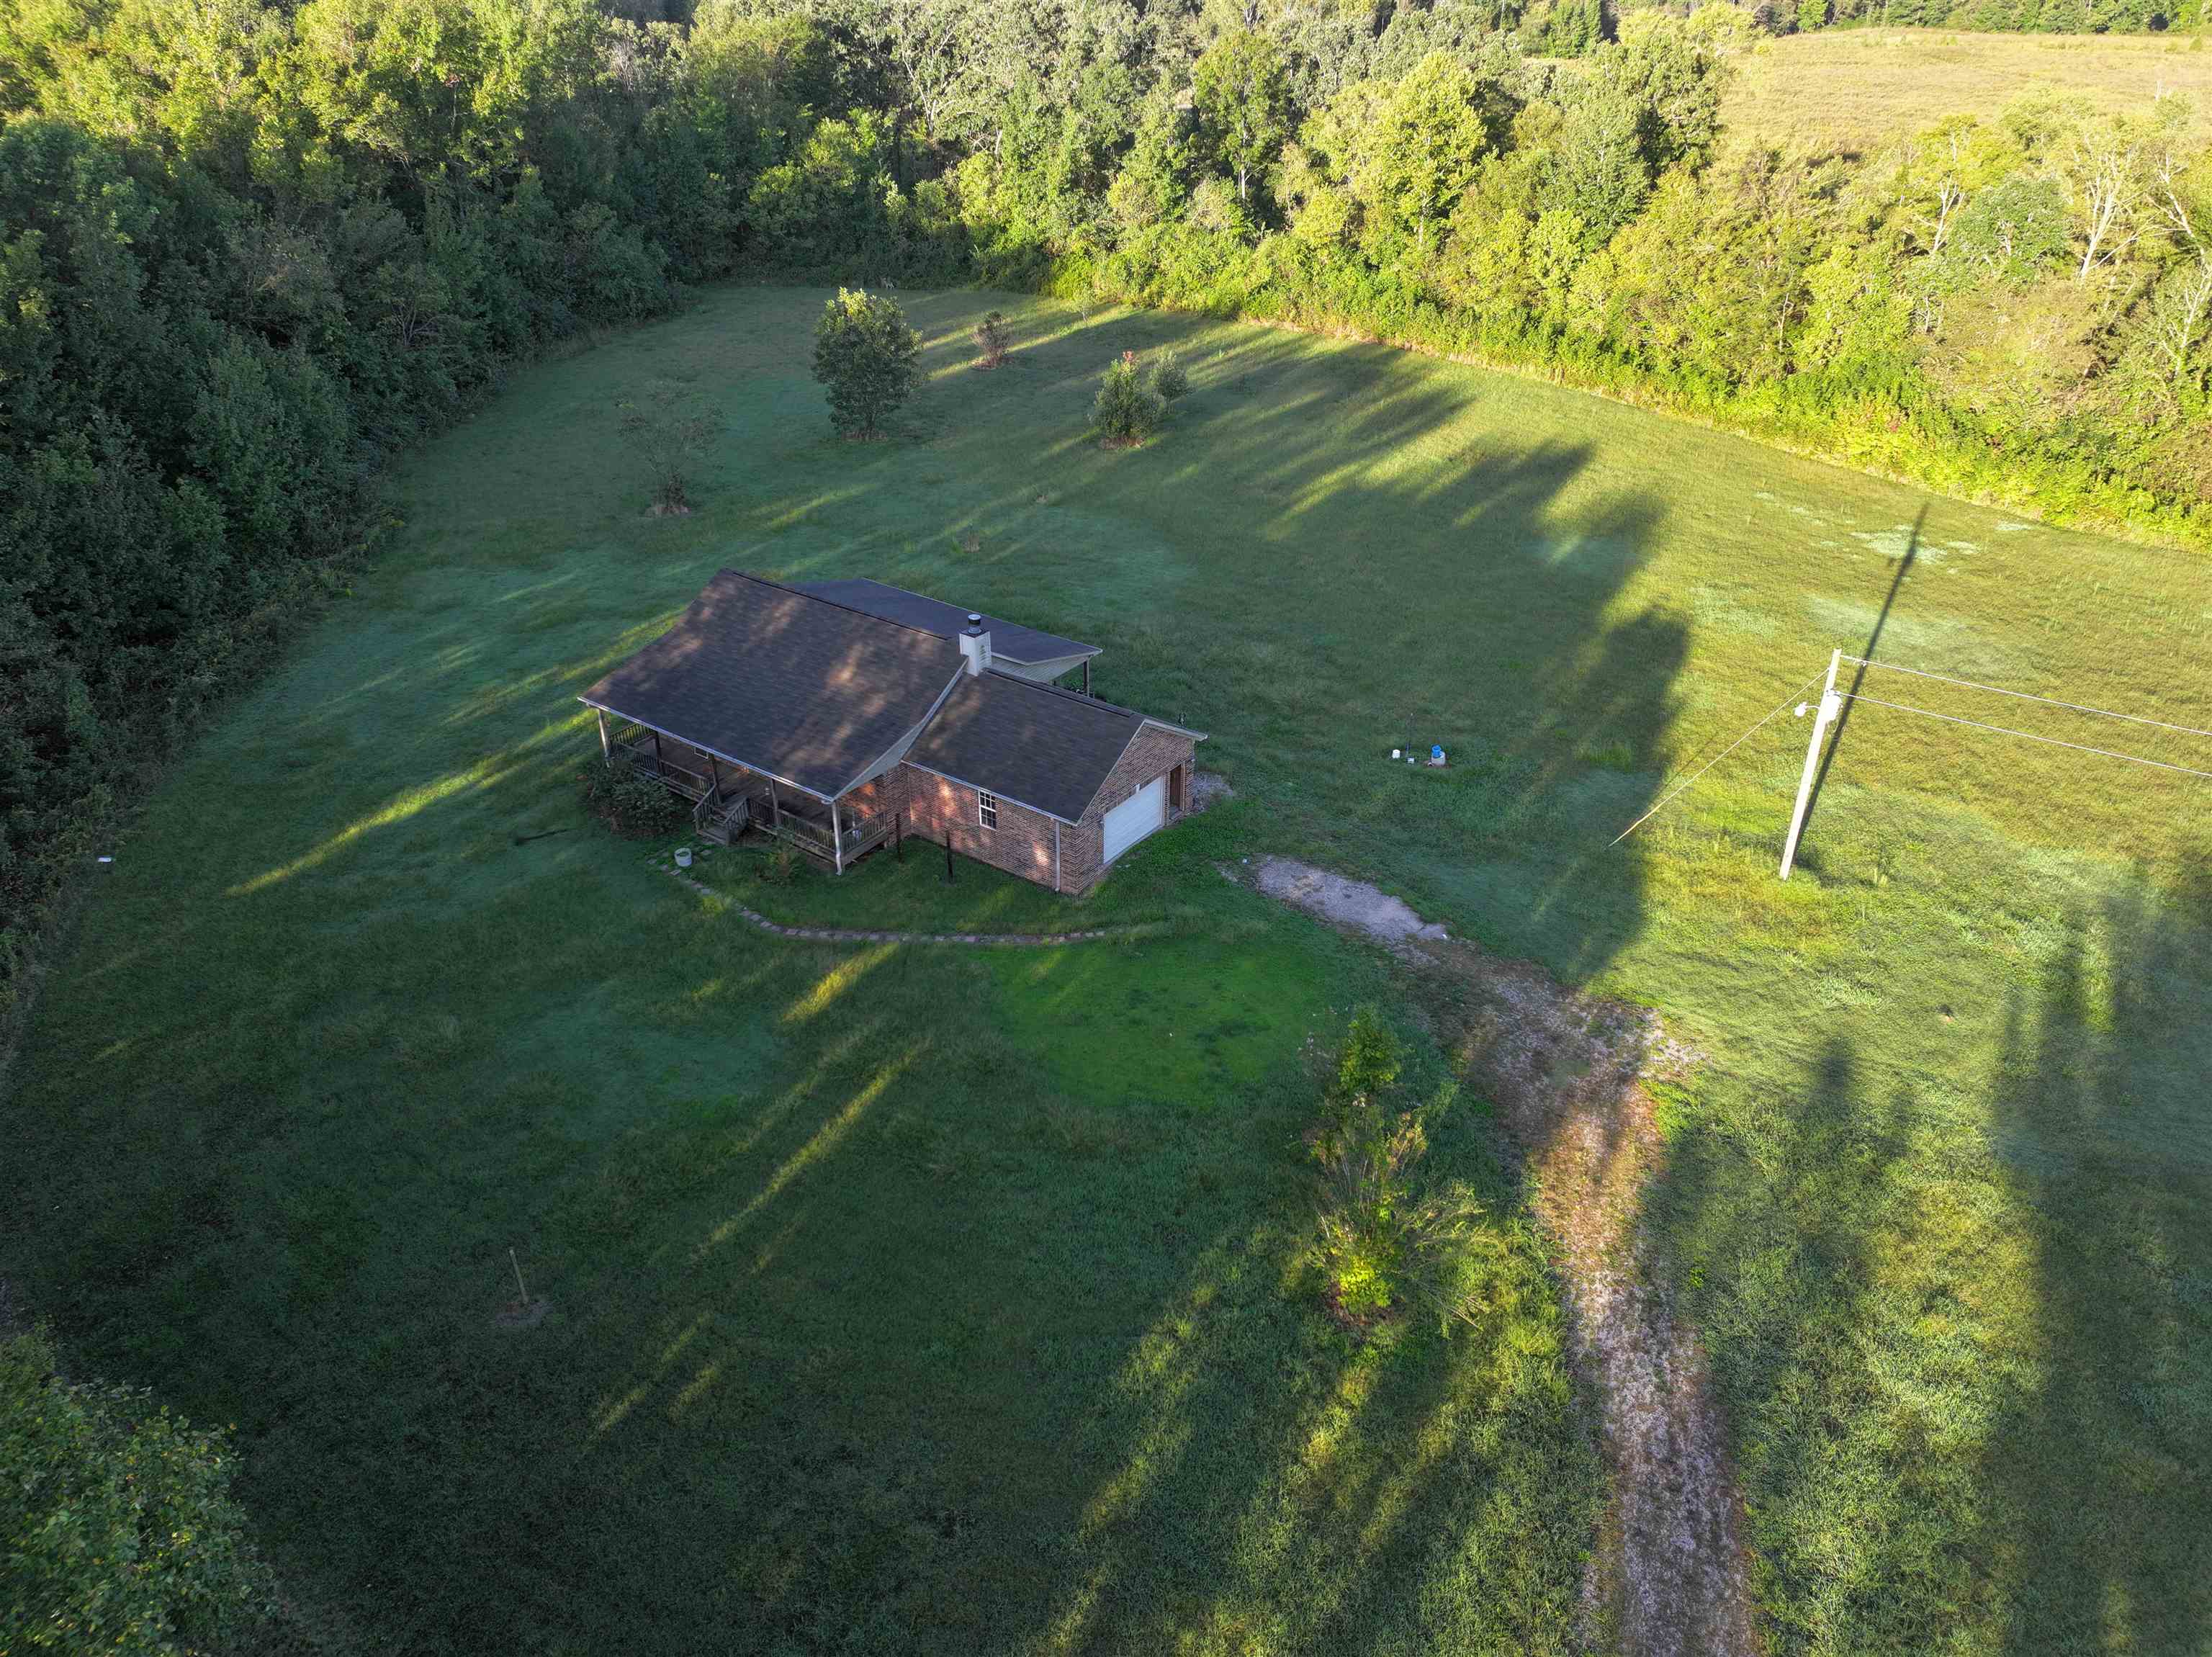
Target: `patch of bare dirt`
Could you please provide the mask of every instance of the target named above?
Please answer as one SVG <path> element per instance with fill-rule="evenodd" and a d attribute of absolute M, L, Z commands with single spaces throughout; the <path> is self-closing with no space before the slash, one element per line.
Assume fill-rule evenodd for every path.
<path fill-rule="evenodd" d="M 1264 856 L 1249 866 L 1249 877 L 1261 892 L 1304 910 L 1334 924 L 1346 927 L 1389 945 L 1401 945 L 1413 940 L 1444 941 L 1448 937 L 1442 925 L 1425 923 L 1408 905 L 1365 882 L 1358 881 L 1287 858 Z"/>
<path fill-rule="evenodd" d="M 495 1318 L 495 1325 L 503 1329 L 531 1329 L 541 1324 L 550 1310 L 550 1301 L 542 1297 L 508 1303 Z"/>
<path fill-rule="evenodd" d="M 1235 797 L 1235 791 L 1224 777 L 1211 771 L 1197 771 L 1191 777 L 1188 809 L 1194 813 L 1203 811 L 1218 801 Z"/>
<path fill-rule="evenodd" d="M 1266 858 L 1239 870 L 1263 892 L 1382 942 L 1423 973 L 1441 1027 L 1468 1083 L 1495 1103 L 1534 1179 L 1536 1217 L 1553 1245 L 1565 1292 L 1577 1364 L 1598 1401 L 1611 1497 L 1584 1589 L 1585 1638 L 1638 1657 L 1758 1657 L 1763 1651 L 1747 1579 L 1741 1497 L 1725 1452 L 1723 1423 L 1698 1337 L 1656 1276 L 1642 1216 L 1644 1194 L 1662 1168 L 1664 1149 L 1644 1082 L 1683 1074 L 1698 1056 L 1669 1039 L 1652 1012 L 1566 990 L 1532 964 L 1501 960 L 1458 940 L 1373 886 L 1286 859 Z"/>

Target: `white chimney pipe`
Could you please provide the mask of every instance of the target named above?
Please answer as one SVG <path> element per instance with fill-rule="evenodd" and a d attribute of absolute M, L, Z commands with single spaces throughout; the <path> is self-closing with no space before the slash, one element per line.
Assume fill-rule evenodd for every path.
<path fill-rule="evenodd" d="M 981 625 L 982 618 L 980 614 L 971 612 L 968 618 L 968 625 L 960 637 L 959 644 L 969 676 L 979 676 L 990 667 L 992 661 L 990 635 Z"/>

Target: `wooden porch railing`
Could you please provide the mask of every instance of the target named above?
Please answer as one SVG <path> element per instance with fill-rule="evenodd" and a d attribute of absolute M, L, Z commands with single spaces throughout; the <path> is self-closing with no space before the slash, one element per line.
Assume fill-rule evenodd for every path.
<path fill-rule="evenodd" d="M 834 838 L 826 813 L 819 818 L 794 801 L 777 801 L 749 774 L 717 777 L 668 757 L 649 739 L 614 742 L 612 749 L 641 774 L 653 778 L 694 802 L 693 822 L 702 830 L 717 824 L 736 832 L 749 825 L 785 841 L 827 863 L 852 859 L 889 838 L 894 828 L 894 814 L 883 812 L 861 819 L 842 815 Z"/>
<path fill-rule="evenodd" d="M 890 813 L 881 813 L 871 818 L 840 822 L 840 832 L 833 838 L 829 822 L 800 813 L 787 805 L 778 811 L 761 794 L 750 795 L 744 803 L 752 826 L 789 843 L 824 861 L 836 862 L 840 849 L 848 861 L 885 840 L 892 832 L 893 821 Z"/>
<path fill-rule="evenodd" d="M 638 772 L 660 781 L 686 797 L 696 801 L 715 790 L 714 779 L 708 774 L 656 752 L 652 741 L 623 740 L 614 744 L 614 752 L 622 755 Z"/>

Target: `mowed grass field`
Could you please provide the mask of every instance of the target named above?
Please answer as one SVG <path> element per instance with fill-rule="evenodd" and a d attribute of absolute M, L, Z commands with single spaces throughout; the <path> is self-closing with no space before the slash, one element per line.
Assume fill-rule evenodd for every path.
<path fill-rule="evenodd" d="M 1301 1044 L 1364 996 L 1413 1005 L 1377 959 L 1221 880 L 1215 862 L 1279 850 L 1376 880 L 1462 934 L 1660 1009 L 1704 1061 L 1665 1100 L 1671 1166 L 1650 1202 L 1662 1274 L 1702 1325 L 1727 1409 L 1777 1652 L 2201 1653 L 2212 1632 L 2211 783 L 1858 704 L 1840 739 L 1792 881 L 1774 869 L 1805 727 L 1781 716 L 1634 838 L 1609 844 L 1687 766 L 1807 690 L 1831 651 L 2212 727 L 2212 583 L 2199 557 L 2046 530 L 1534 382 L 1285 332 L 965 294 L 907 295 L 928 377 L 889 442 L 835 442 L 805 363 L 821 291 L 729 289 L 677 320 L 519 377 L 502 401 L 399 471 L 392 550 L 267 686 L 176 765 L 50 981 L 9 1118 L 28 1216 L 0 1258 L 91 1365 L 242 1427 L 250 1498 L 295 1580 L 409 1649 L 1462 1651 L 1566 1650 L 1597 1480 L 1552 1299 L 1477 1106 L 1455 1116 L 1437 1157 L 1492 1197 L 1499 1308 L 1481 1333 L 1355 1355 L 1302 1291 Z M 570 777 L 596 745 L 571 696 L 726 564 L 790 576 L 869 574 L 1100 643 L 1099 692 L 1200 728 L 1237 798 L 1145 846 L 1072 920 L 1152 923 L 1140 942 L 1024 953 L 791 945 L 753 932 L 580 822 Z M 691 380 L 727 413 L 689 520 L 650 519 L 612 407 L 659 375 Z M 976 880 L 931 895 L 913 865 L 747 899 L 793 921 L 1030 925 L 1034 899 Z M 2212 771 L 2212 742 L 1881 671 L 1869 695 Z M 1109 454 L 1084 432 L 1093 381 L 1115 352 L 1174 344 L 1194 382 L 1161 442 Z M 498 1329 L 512 1245 L 553 1311 L 534 1331 Z M 1022 338 L 1002 370 L 972 372 L 966 329 L 995 305 Z M 1450 751 L 1441 773 L 1388 763 L 1407 742 Z"/>
<path fill-rule="evenodd" d="M 2193 37 L 2183 34 L 2069 36 L 1868 27 L 1823 30 L 1764 40 L 1738 60 L 1738 72 L 1726 95 L 1724 125 L 1730 143 L 1870 150 L 1924 131 L 1948 115 L 1972 113 L 1986 118 L 2016 96 L 2039 88 L 2079 98 L 2104 113 L 2142 113 L 2161 93 L 2179 93 L 2196 101 L 2200 130 L 2212 125 L 2212 49 L 2191 51 Z"/>

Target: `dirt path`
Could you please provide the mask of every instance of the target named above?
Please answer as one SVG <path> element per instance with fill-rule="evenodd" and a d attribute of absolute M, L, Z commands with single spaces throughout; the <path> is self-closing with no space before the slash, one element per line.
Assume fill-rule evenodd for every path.
<path fill-rule="evenodd" d="M 1468 1080 L 1496 1104 L 1535 1179 L 1537 1216 L 1557 1252 L 1579 1369 L 1598 1398 L 1611 1492 L 1601 1536 L 1583 1587 L 1588 1642 L 1638 1657 L 1755 1657 L 1763 1651 L 1747 1577 L 1740 1496 L 1725 1453 L 1723 1426 L 1697 1337 L 1650 1272 L 1641 1200 L 1664 1155 L 1644 1081 L 1680 1073 L 1695 1057 L 1668 1039 L 1652 1013 L 1564 990 L 1534 966 L 1496 959 L 1370 886 L 1280 858 L 1224 870 L 1322 918 L 1385 943 L 1438 991 L 1431 1009 Z"/>

